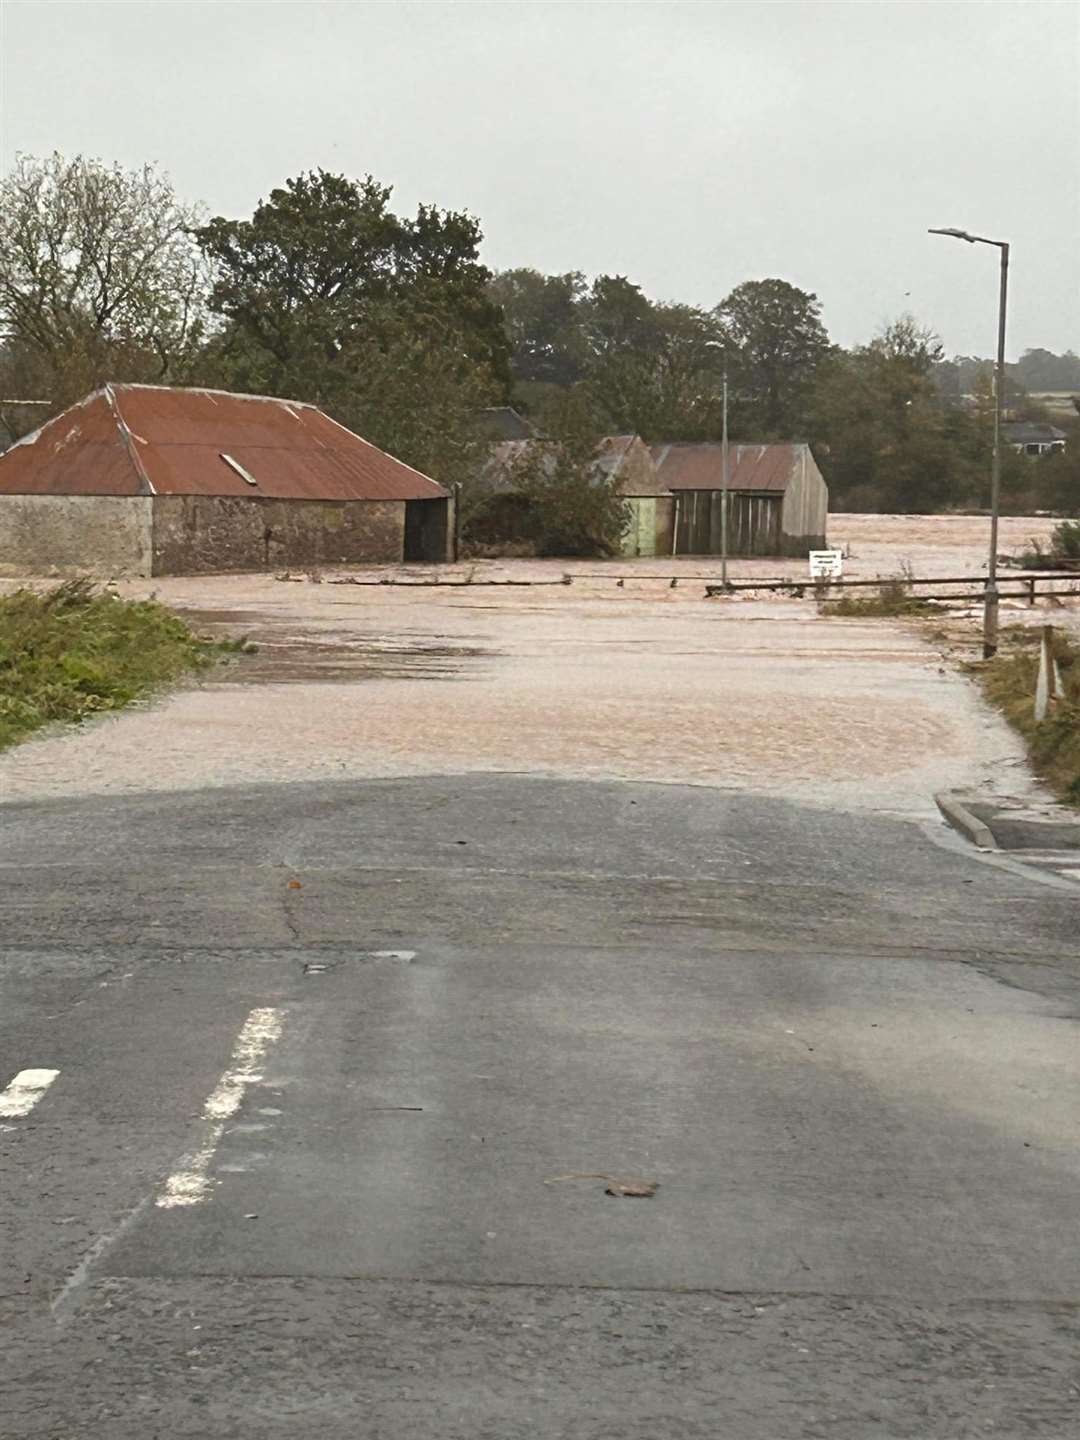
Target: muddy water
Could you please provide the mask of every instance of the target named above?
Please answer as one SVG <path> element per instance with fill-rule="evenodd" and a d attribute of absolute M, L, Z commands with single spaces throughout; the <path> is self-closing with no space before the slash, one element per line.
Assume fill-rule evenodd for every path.
<path fill-rule="evenodd" d="M 177 612 L 200 635 L 215 640 L 244 638 L 256 647 L 254 653 L 243 656 L 218 682 L 248 685 L 264 683 L 326 683 L 336 681 L 421 679 L 444 680 L 468 678 L 485 652 L 479 647 L 449 644 L 437 635 L 364 634 L 345 629 L 334 630 L 287 624 L 279 617 L 268 618 L 257 611 L 201 609 L 177 606 Z"/>
<path fill-rule="evenodd" d="M 893 622 L 822 619 L 812 602 L 755 593 L 739 599 L 706 600 L 703 584 L 716 576 L 716 561 L 695 560 L 591 563 L 517 561 L 442 569 L 440 575 L 550 580 L 570 570 L 574 584 L 513 588 L 282 583 L 269 576 L 204 577 L 124 584 L 125 594 L 156 593 L 209 632 L 250 636 L 261 648 L 193 688 L 78 731 L 40 738 L 0 756 L 0 792 L 5 798 L 327 778 L 498 770 L 732 786 L 836 806 L 930 816 L 933 791 L 955 785 L 1021 793 L 1030 786 L 1019 742 L 918 629 Z M 920 574 L 976 574 L 984 555 L 985 520 L 841 516 L 833 521 L 834 538 L 850 546 L 849 575 L 895 574 L 905 560 Z M 806 574 L 805 561 L 738 561 L 732 578 Z M 1049 530 L 1053 521 L 1005 521 L 1002 549 Z"/>

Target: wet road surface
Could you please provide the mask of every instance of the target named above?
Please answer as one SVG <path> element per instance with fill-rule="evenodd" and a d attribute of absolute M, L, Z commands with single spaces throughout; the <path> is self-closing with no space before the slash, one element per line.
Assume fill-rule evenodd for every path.
<path fill-rule="evenodd" d="M 379 1437 L 843 1437 L 1070 1436 L 1077 1426 L 1079 1313 L 1076 891 L 976 857 L 941 829 L 708 789 L 493 775 L 250 787 L 14 804 L 3 808 L 4 945 L 0 974 L 0 1087 L 32 1071 L 1 1118 L 5 1436 Z M 660 1182 L 653 1199 L 611 1198 L 598 1178 L 545 1183 L 578 1171 Z"/>

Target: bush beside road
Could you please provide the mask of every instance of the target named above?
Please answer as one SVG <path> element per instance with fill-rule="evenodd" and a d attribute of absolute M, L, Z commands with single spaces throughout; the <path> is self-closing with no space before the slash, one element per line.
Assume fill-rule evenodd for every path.
<path fill-rule="evenodd" d="M 245 642 L 200 640 L 179 618 L 153 599 L 124 600 L 107 591 L 96 591 L 91 581 L 76 578 L 43 593 L 23 588 L 0 598 L 0 749 L 13 744 L 50 722 L 78 722 L 96 713 L 115 710 L 185 676 L 208 669 L 222 653 L 243 649 Z"/>

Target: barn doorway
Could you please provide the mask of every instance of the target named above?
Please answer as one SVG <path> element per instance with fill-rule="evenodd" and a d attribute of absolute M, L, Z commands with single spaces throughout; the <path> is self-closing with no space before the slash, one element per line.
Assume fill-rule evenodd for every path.
<path fill-rule="evenodd" d="M 428 500 L 409 500 L 405 502 L 403 558 L 406 563 L 443 563 L 448 560 L 450 551 L 450 500 L 443 498 Z"/>

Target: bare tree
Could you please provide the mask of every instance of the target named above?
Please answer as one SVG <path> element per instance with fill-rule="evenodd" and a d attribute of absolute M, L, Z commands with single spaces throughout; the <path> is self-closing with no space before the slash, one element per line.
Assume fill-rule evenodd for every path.
<path fill-rule="evenodd" d="M 60 407 L 107 379 L 170 382 L 183 377 L 206 324 L 207 265 L 192 233 L 202 218 L 197 208 L 179 203 L 169 180 L 150 165 L 131 171 L 79 155 L 69 160 L 56 153 L 44 160 L 22 155 L 0 183 L 0 330 L 5 342 L 0 353 L 0 385 L 6 397 L 28 386 Z"/>

